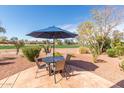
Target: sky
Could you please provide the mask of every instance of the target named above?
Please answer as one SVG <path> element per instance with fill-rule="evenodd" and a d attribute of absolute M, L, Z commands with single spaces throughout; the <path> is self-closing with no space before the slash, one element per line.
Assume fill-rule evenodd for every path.
<path fill-rule="evenodd" d="M 77 26 L 81 23 L 89 19 L 91 15 L 90 13 L 92 9 L 100 7 L 103 7 L 101 6 L 90 5 L 72 6 L 71 5 L 65 6 L 53 6 L 37 5 L 29 5 L 25 6 L 23 5 L 19 6 L 15 5 L 17 6 L 10 5 L 12 6 L 2 6 L 1 4 L 0 9 L 0 25 L 6 28 L 7 33 L 5 33 L 5 37 L 6 36 L 9 38 L 13 37 L 17 37 L 20 39 L 26 39 L 30 40 L 35 38 L 33 38 L 25 35 L 33 31 L 45 28 L 51 26 L 55 26 L 60 27 L 71 32 L 76 32 Z"/>

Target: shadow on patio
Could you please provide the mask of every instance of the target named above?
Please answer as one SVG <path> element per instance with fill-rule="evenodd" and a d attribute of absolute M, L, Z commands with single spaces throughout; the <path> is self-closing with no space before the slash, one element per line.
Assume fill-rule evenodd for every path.
<path fill-rule="evenodd" d="M 67 80 L 71 78 L 70 77 L 76 76 L 81 74 L 82 73 L 78 73 L 74 74 L 73 72 L 78 71 L 93 71 L 99 67 L 94 64 L 90 62 L 79 60 L 71 60 L 71 62 L 70 60 L 71 70 L 66 71 L 68 72 L 67 76 Z M 59 81 L 63 80 L 61 79 L 66 77 L 61 73 L 62 78 L 57 82 L 61 82 Z M 75 68 L 71 66 L 79 67 L 77 68 Z M 77 69 L 80 68 L 82 69 Z"/>
<path fill-rule="evenodd" d="M 14 64 L 16 62 L 0 62 L 0 65 L 5 65 Z"/>
<path fill-rule="evenodd" d="M 2 57 L 4 58 L 0 58 L 0 61 L 12 60 L 16 59 L 16 57 Z"/>
<path fill-rule="evenodd" d="M 124 88 L 124 80 L 122 80 L 120 81 L 114 85 L 110 87 L 113 88 L 116 86 L 119 86 L 123 88 Z"/>
<path fill-rule="evenodd" d="M 77 67 L 82 68 L 88 71 L 93 71 L 99 67 L 94 64 L 90 62 L 79 60 L 71 60 L 70 65 L 76 66 Z"/>

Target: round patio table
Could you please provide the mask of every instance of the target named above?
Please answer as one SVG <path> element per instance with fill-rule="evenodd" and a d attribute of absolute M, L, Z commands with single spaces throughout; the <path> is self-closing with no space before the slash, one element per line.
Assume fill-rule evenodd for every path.
<path fill-rule="evenodd" d="M 46 63 L 47 65 L 48 63 L 49 72 L 49 76 L 51 76 L 51 63 L 53 63 L 53 64 L 57 62 L 59 62 L 65 60 L 63 56 L 56 56 L 52 57 L 54 56 L 50 56 L 48 57 L 42 58 L 42 61 Z"/>

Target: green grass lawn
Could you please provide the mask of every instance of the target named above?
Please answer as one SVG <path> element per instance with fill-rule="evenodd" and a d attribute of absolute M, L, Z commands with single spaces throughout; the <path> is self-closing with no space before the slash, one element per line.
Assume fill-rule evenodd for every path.
<path fill-rule="evenodd" d="M 78 45 L 58 45 L 54 47 L 58 48 L 78 48 L 80 46 Z"/>
<path fill-rule="evenodd" d="M 54 47 L 59 48 L 78 48 L 80 46 L 78 45 L 57 45 Z M 0 45 L 0 49 L 15 49 L 15 46 L 11 46 L 5 45 L 1 46 L 3 45 Z M 33 45 L 27 45 L 24 47 L 35 46 Z"/>
<path fill-rule="evenodd" d="M 6 46 L 8 45 L 1 46 L 0 44 L 0 49 L 15 49 L 15 46 Z"/>

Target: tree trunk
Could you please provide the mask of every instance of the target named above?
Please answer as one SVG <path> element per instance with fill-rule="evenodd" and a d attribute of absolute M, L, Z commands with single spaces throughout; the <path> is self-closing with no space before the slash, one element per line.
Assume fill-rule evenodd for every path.
<path fill-rule="evenodd" d="M 103 51 L 102 52 L 103 48 L 103 47 L 105 43 L 105 41 L 104 39 L 100 48 L 100 55 Z"/>
<path fill-rule="evenodd" d="M 19 51 L 18 47 L 17 50 L 16 55 L 18 55 Z"/>

